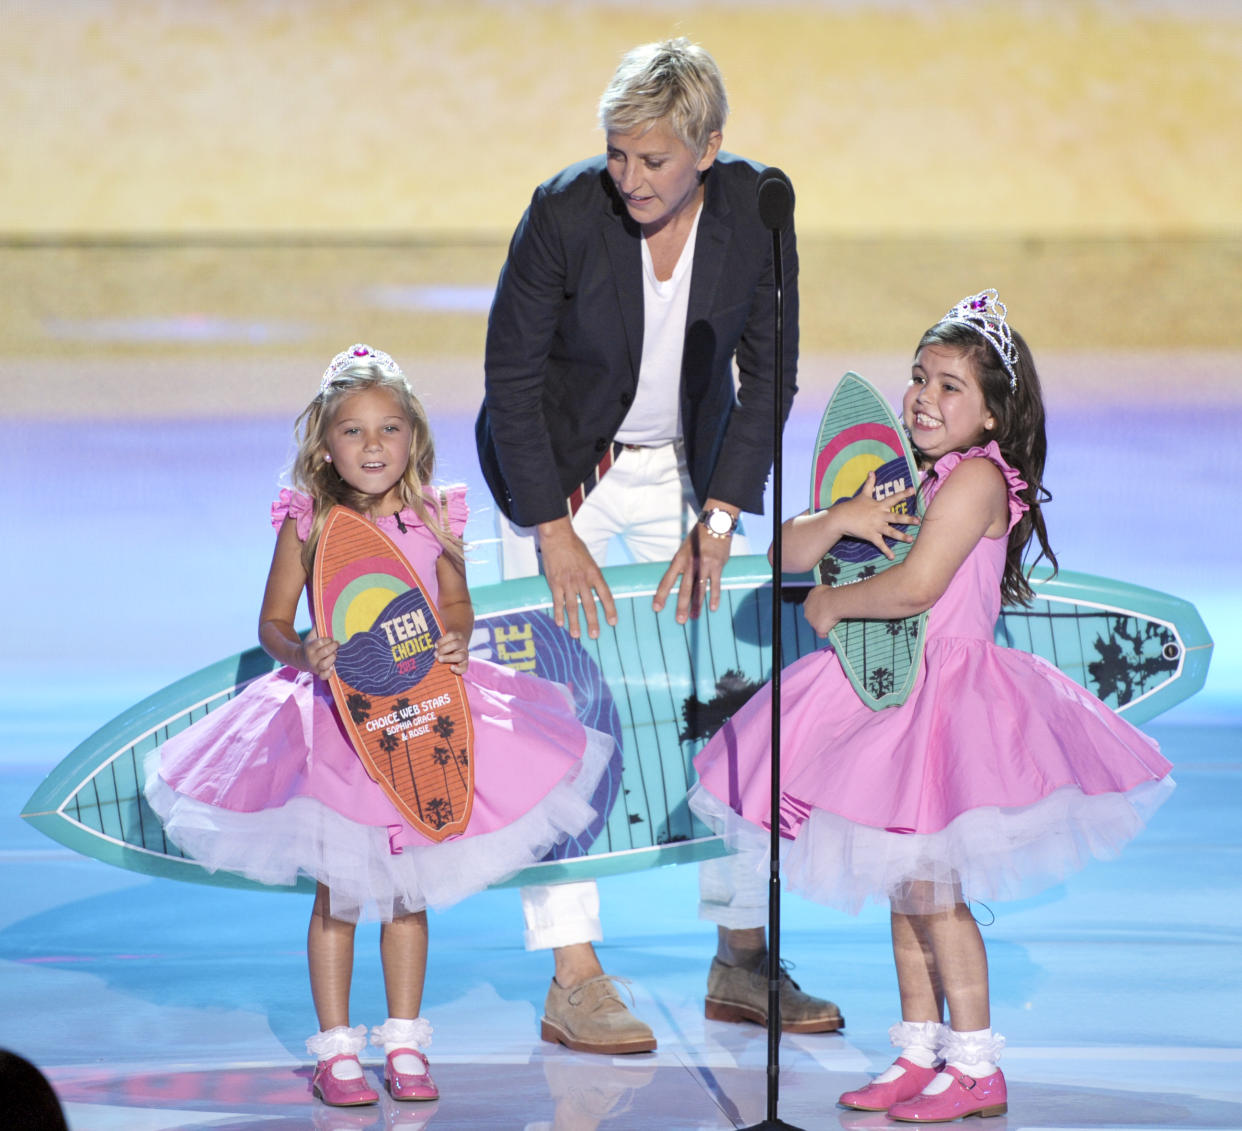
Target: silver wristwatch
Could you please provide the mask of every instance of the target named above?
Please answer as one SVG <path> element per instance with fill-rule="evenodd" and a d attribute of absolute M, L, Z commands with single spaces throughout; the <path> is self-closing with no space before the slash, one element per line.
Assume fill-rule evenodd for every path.
<path fill-rule="evenodd" d="M 717 538 L 726 538 L 731 536 L 737 528 L 739 521 L 739 517 L 720 507 L 704 508 L 698 516 L 698 520 L 711 536 Z"/>

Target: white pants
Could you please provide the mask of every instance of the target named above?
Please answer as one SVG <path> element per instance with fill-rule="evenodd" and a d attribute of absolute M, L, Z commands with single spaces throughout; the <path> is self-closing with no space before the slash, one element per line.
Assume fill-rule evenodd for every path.
<path fill-rule="evenodd" d="M 602 564 L 619 564 L 626 561 L 670 561 L 697 518 L 698 506 L 685 462 L 681 442 L 646 448 L 624 448 L 573 518 L 573 527 L 595 560 Z M 521 888 L 526 946 L 530 951 L 603 940 L 599 896 L 595 880 Z M 768 879 L 765 853 L 739 853 L 701 863 L 699 917 L 732 929 L 762 927 L 768 920 Z M 501 568 L 505 580 L 541 573 L 536 530 L 519 527 L 500 517 Z M 741 531 L 734 535 L 731 554 L 744 554 L 749 550 Z"/>

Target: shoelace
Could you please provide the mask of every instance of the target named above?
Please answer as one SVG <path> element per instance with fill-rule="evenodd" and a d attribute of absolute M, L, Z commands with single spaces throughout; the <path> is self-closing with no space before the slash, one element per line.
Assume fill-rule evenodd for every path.
<path fill-rule="evenodd" d="M 779 962 L 780 970 L 780 980 L 789 982 L 796 989 L 800 990 L 800 986 L 793 978 L 789 972 L 797 966 L 794 962 L 781 958 Z M 765 952 L 762 962 L 752 968 L 752 971 L 766 978 L 769 971 L 770 955 Z"/>
<path fill-rule="evenodd" d="M 578 1005 L 586 988 L 598 982 L 614 982 L 624 987 L 631 1000 L 631 1005 L 635 1004 L 634 996 L 630 988 L 630 980 L 623 977 L 604 973 L 593 977 L 573 988 L 568 994 L 568 1003 L 572 1006 Z M 597 1009 L 609 999 L 605 996 L 600 999 L 596 1006 Z"/>

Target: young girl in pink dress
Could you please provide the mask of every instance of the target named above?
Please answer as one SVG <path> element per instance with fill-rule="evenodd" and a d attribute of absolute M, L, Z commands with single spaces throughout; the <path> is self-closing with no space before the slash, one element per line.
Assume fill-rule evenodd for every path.
<path fill-rule="evenodd" d="M 433 489 L 434 450 L 427 419 L 401 371 L 388 355 L 360 344 L 334 358 L 316 396 L 298 419 L 298 450 L 292 470 L 293 491 L 283 489 L 271 512 L 278 536 L 260 612 L 259 642 L 283 666 L 157 749 L 153 755 L 145 793 L 172 840 L 206 867 L 230 869 L 265 883 L 290 884 L 303 874 L 318 881 L 307 944 L 313 1000 L 321 1030 L 306 1043 L 317 1059 L 312 1090 L 328 1105 L 376 1103 L 357 1056 L 367 1045 L 367 1027 L 348 1025 L 355 924 L 364 915 L 381 919 L 380 946 L 389 1016 L 369 1037 L 386 1055 L 384 1082 L 396 1100 L 434 1099 L 438 1094 L 421 1047 L 430 1044 L 431 1026 L 420 1014 L 427 955 L 427 905 L 443 907 L 537 862 L 555 842 L 582 831 L 594 815 L 588 801 L 612 750 L 612 739 L 580 725 L 563 687 L 467 656 L 474 614 L 465 579 L 462 534 L 468 517 L 464 488 Z M 327 512 L 337 503 L 368 517 L 397 544 L 414 567 L 444 625 L 434 656 L 465 679 L 474 735 L 475 800 L 464 834 L 435 844 L 409 825 L 367 773 L 346 736 L 327 683 L 340 644 L 316 628 L 303 640 L 293 626 Z"/>
<path fill-rule="evenodd" d="M 802 658 L 782 673 L 780 821 L 788 886 L 818 901 L 855 913 L 867 898 L 889 901 L 902 1019 L 889 1033 L 900 1054 L 891 1067 L 864 1087 L 841 1095 L 840 1104 L 904 1121 L 935 1122 L 1007 1111 L 1006 1082 L 996 1063 L 1005 1041 L 990 1029 L 987 953 L 967 901 L 1027 896 L 1057 881 L 1093 856 L 1110 856 L 1135 834 L 1173 786 L 1156 745 L 1050 664 L 1028 653 L 995 645 L 992 634 L 1002 603 L 1027 603 L 1033 595 L 1022 569 L 1022 555 L 1033 538 L 1055 566 L 1040 507 L 1046 444 L 1040 385 L 1027 343 L 1005 321 L 1006 310 L 993 289 L 958 302 L 918 343 L 902 414 L 922 466 L 926 513 L 904 561 L 861 583 L 812 588 L 803 613 L 821 638 L 843 619 L 902 618 L 927 611 L 925 659 L 906 702 L 875 712 L 858 699 L 830 647 Z M 695 759 L 701 782 L 690 804 L 716 829 L 749 841 L 770 823 L 770 696 L 766 690 L 751 698 Z M 883 545 L 885 536 L 908 541 L 888 507 L 866 493 L 783 524 L 784 568 L 807 571 L 844 535 Z"/>

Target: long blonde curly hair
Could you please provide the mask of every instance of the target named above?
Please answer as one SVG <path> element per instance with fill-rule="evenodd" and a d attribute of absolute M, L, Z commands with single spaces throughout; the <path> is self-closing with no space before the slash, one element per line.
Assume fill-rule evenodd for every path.
<path fill-rule="evenodd" d="M 464 563 L 464 542 L 449 530 L 443 495 L 438 494 L 434 512 L 425 495 L 434 475 L 434 443 L 425 411 L 402 373 L 386 370 L 372 360 L 361 360 L 337 372 L 300 415 L 293 429 L 298 448 L 290 469 L 291 486 L 309 496 L 314 502 L 312 529 L 302 549 L 302 562 L 309 577 L 312 573 L 317 544 L 331 507 L 339 504 L 364 514 L 365 495 L 348 486 L 331 463 L 325 461 L 327 435 L 341 404 L 353 394 L 375 389 L 386 389 L 394 394 L 411 429 L 410 457 L 403 478 L 398 484 L 402 508 L 409 507 L 435 536 L 451 559 L 459 565 Z"/>

